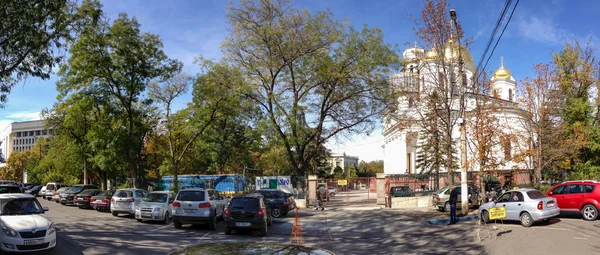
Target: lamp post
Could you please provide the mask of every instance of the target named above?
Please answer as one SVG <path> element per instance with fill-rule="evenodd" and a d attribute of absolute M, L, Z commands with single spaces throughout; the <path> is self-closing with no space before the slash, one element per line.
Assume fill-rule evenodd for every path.
<path fill-rule="evenodd" d="M 460 34 L 458 33 L 457 14 L 455 10 L 451 8 L 450 12 L 450 16 L 453 22 L 457 36 L 458 50 L 458 70 L 459 76 L 461 80 L 460 95 L 460 108 L 459 112 L 460 116 L 458 122 L 460 126 L 460 143 L 461 165 L 461 211 L 464 215 L 468 213 L 468 187 L 467 176 L 466 133 L 465 105 L 466 83 L 463 79 L 463 61 L 461 51 L 460 38 Z"/>

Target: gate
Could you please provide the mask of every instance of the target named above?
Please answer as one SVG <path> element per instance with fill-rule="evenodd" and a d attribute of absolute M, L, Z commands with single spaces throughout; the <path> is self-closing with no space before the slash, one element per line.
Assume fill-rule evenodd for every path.
<path fill-rule="evenodd" d="M 318 187 L 323 186 L 328 190 L 325 205 L 327 207 L 332 207 L 352 205 L 376 205 L 377 201 L 376 184 L 376 177 L 361 177 L 363 178 L 341 179 L 318 179 L 317 184 Z"/>
<path fill-rule="evenodd" d="M 392 175 L 386 176 L 385 183 L 386 203 L 386 207 L 389 207 L 391 203 L 391 196 L 428 196 L 432 194 L 434 190 L 435 186 L 435 177 L 431 175 L 418 175 L 404 174 L 402 175 Z M 401 186 L 407 187 L 411 191 L 398 194 L 390 194 L 391 188 Z"/>

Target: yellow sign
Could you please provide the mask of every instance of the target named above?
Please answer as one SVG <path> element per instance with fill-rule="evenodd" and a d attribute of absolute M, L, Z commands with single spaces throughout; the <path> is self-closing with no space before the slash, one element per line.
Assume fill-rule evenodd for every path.
<path fill-rule="evenodd" d="M 506 218 L 506 211 L 504 207 L 499 207 L 497 208 L 490 208 L 489 212 L 489 216 L 490 220 L 494 220 Z"/>
<path fill-rule="evenodd" d="M 347 184 L 347 180 L 338 180 L 337 183 L 337 185 L 342 186 L 348 185 Z"/>

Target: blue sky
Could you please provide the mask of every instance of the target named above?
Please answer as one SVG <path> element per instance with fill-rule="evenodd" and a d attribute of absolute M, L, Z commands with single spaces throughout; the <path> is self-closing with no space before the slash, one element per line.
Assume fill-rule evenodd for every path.
<path fill-rule="evenodd" d="M 500 56 L 504 56 L 506 68 L 510 69 L 515 79 L 519 81 L 533 74 L 533 64 L 551 61 L 551 53 L 560 51 L 566 41 L 591 39 L 595 50 L 599 50 L 597 10 L 600 10 L 600 1 L 528 0 L 521 1 L 490 62 L 486 71 L 493 72 L 499 65 Z M 222 57 L 220 44 L 229 33 L 225 18 L 227 0 L 175 0 L 171 1 L 153 0 L 109 0 L 102 1 L 106 15 L 113 20 L 119 13 L 124 12 L 136 17 L 142 25 L 141 29 L 159 35 L 163 41 L 165 52 L 172 58 L 178 59 L 184 63 L 184 70 L 195 75 L 199 70 L 193 63 L 194 58 L 201 56 L 214 59 Z M 421 6 L 417 1 L 399 0 L 380 0 L 376 1 L 356 0 L 310 0 L 298 1 L 293 4 L 299 8 L 306 8 L 312 12 L 329 8 L 337 19 L 347 19 L 356 27 L 360 27 L 364 24 L 382 29 L 388 43 L 397 44 L 401 51 L 416 40 L 412 31 L 413 25 L 408 15 L 420 15 Z M 14 88 L 5 109 L 0 109 L 0 130 L 10 122 L 37 119 L 41 110 L 52 106 L 56 99 L 57 94 L 55 84 L 58 77 L 54 76 L 50 80 L 29 79 Z M 476 63 L 478 62 L 505 1 L 481 0 L 483 1 L 451 1 L 452 7 L 456 9 L 466 35 L 473 38 L 470 50 Z M 348 140 L 329 143 L 329 147 L 336 152 L 345 152 L 367 161 L 383 158 L 381 129 L 377 129 L 371 136 L 358 135 Z M 192 99 L 188 94 L 178 99 L 174 107 L 181 108 Z"/>

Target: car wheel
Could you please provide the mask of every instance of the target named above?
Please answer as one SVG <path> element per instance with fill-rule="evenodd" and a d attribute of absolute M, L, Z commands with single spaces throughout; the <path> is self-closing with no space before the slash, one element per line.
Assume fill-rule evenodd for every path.
<path fill-rule="evenodd" d="M 217 226 L 217 217 L 215 214 L 212 218 L 211 223 L 210 221 L 209 226 L 210 230 L 216 230 Z"/>
<path fill-rule="evenodd" d="M 271 215 L 276 218 L 278 218 L 282 216 L 282 214 L 281 209 L 277 208 L 273 208 L 271 211 Z"/>
<path fill-rule="evenodd" d="M 64 206 L 67 204 L 61 202 L 60 204 Z"/>
<path fill-rule="evenodd" d="M 142 222 L 142 219 L 135 219 L 139 222 Z"/>
<path fill-rule="evenodd" d="M 174 227 L 177 228 L 181 228 L 182 227 L 182 223 L 178 221 L 174 221 Z"/>
<path fill-rule="evenodd" d="M 170 222 L 170 217 L 169 212 L 166 212 L 164 216 L 164 217 L 163 223 L 165 224 L 169 224 Z"/>
<path fill-rule="evenodd" d="M 489 212 L 485 210 L 483 212 L 482 210 L 481 217 L 481 222 L 484 223 L 488 223 L 489 221 Z"/>
<path fill-rule="evenodd" d="M 331 197 L 335 197 L 335 193 L 332 192 L 332 194 L 331 192 L 329 196 Z"/>
<path fill-rule="evenodd" d="M 446 202 L 445 203 L 443 208 L 442 206 L 442 212 L 450 211 L 450 205 L 448 201 Z"/>
<path fill-rule="evenodd" d="M 112 215 L 116 217 L 117 215 L 118 217 L 118 213 L 113 211 L 112 214 Z"/>
<path fill-rule="evenodd" d="M 532 226 L 534 221 L 533 220 L 530 214 L 526 212 L 525 211 L 522 215 L 521 213 L 520 219 L 522 226 L 527 227 L 528 227 Z"/>
<path fill-rule="evenodd" d="M 232 231 L 230 228 L 226 227 L 225 226 L 224 232 L 226 235 L 230 235 Z"/>
<path fill-rule="evenodd" d="M 587 221 L 592 221 L 596 220 L 598 216 L 598 212 L 597 208 L 593 205 L 588 204 L 583 207 L 582 212 L 583 219 Z"/>
<path fill-rule="evenodd" d="M 54 201 L 57 203 L 59 203 L 59 201 Z"/>

